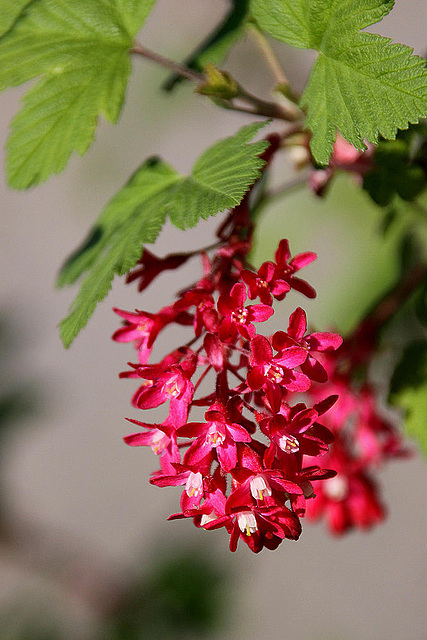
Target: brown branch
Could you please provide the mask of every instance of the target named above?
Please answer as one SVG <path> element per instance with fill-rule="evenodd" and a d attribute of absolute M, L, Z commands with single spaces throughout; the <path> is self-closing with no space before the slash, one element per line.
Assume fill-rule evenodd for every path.
<path fill-rule="evenodd" d="M 278 84 L 288 85 L 289 83 L 288 79 L 274 51 L 266 38 L 256 25 L 249 25 L 248 31 L 253 40 L 262 54 L 271 71 L 273 76 Z"/>
<path fill-rule="evenodd" d="M 130 51 L 130 53 L 136 54 L 155 62 L 168 69 L 180 76 L 189 80 L 199 83 L 205 82 L 205 76 L 189 68 L 182 65 L 144 47 L 139 43 L 135 43 L 134 47 Z"/>
<path fill-rule="evenodd" d="M 299 110 L 274 102 L 264 100 L 253 95 L 237 84 L 238 90 L 238 94 L 235 99 L 246 104 L 251 108 L 235 103 L 234 100 L 216 100 L 217 104 L 222 107 L 228 109 L 248 113 L 252 115 L 284 120 L 290 122 L 300 121 L 304 115 Z M 139 55 L 160 65 L 172 71 L 176 74 L 191 81 L 201 84 L 206 82 L 206 78 L 204 74 L 199 73 L 189 68 L 146 48 L 139 43 L 135 43 L 134 47 L 129 52 L 138 55 Z"/>

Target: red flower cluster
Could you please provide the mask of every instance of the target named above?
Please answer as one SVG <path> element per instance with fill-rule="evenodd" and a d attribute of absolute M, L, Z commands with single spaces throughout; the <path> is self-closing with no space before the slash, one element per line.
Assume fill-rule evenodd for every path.
<path fill-rule="evenodd" d="M 332 481 L 335 471 L 325 470 L 320 463 L 306 465 L 306 457 L 326 455 L 334 436 L 317 421 L 335 402 L 336 396 L 319 399 L 310 407 L 302 403 L 292 404 L 293 394 L 308 391 L 313 381 L 327 381 L 327 373 L 317 354 L 337 349 L 343 340 L 333 333 L 306 333 L 306 315 L 300 307 L 290 317 L 288 329 L 268 337 L 258 333 L 258 326 L 273 315 L 273 299 L 282 300 L 292 288 L 312 298 L 316 294 L 310 285 L 294 274 L 317 257 L 312 252 L 291 257 L 287 240 L 281 240 L 273 261 L 264 263 L 257 272 L 248 269 L 245 260 L 250 247 L 250 226 L 249 211 L 246 199 L 230 216 L 219 232 L 220 243 L 211 257 L 200 251 L 205 272 L 200 281 L 180 293 L 177 302 L 155 314 L 115 310 L 125 321 L 112 338 L 120 342 L 133 342 L 138 354 L 138 363 L 121 375 L 138 379 L 142 383 L 133 395 L 132 404 L 136 409 L 152 409 L 168 403 L 168 413 L 163 422 L 155 424 L 132 420 L 141 430 L 126 437 L 125 442 L 132 446 L 150 446 L 160 460 L 160 469 L 152 475 L 151 483 L 158 486 L 182 486 L 181 511 L 170 518 L 193 518 L 196 526 L 208 529 L 226 528 L 230 535 L 230 549 L 235 551 L 240 537 L 256 553 L 264 547 L 275 549 L 284 538 L 297 539 L 301 532 L 300 518 L 305 514 L 306 500 L 314 497 L 312 481 Z M 192 335 L 189 341 L 154 364 L 149 364 L 151 349 L 160 332 L 171 322 L 191 327 Z M 141 289 L 164 269 L 177 267 L 195 254 L 182 254 L 158 259 L 150 253 L 143 256 L 141 264 L 129 279 L 140 279 Z M 197 421 L 189 421 L 190 410 L 205 407 Z M 249 304 L 258 297 L 259 304 Z"/>
<path fill-rule="evenodd" d="M 333 534 L 342 534 L 353 528 L 367 529 L 385 519 L 385 509 L 380 499 L 378 483 L 374 479 L 375 473 L 382 464 L 393 458 L 399 458 L 410 454 L 403 446 L 401 435 L 391 420 L 380 412 L 376 388 L 365 380 L 360 381 L 360 371 L 367 365 L 374 354 L 374 341 L 368 326 L 364 322 L 354 335 L 345 340 L 338 354 L 331 358 L 329 354 L 322 354 L 322 361 L 329 379 L 327 390 L 338 395 L 339 400 L 325 418 L 325 423 L 335 437 L 334 442 L 322 463 L 335 470 L 337 475 L 322 483 L 315 483 L 316 501 L 310 501 L 307 511 L 308 517 L 315 520 L 325 517 Z M 322 393 L 321 387 L 313 384 L 308 393 L 314 403 Z M 359 371 L 359 379 L 354 375 Z"/>

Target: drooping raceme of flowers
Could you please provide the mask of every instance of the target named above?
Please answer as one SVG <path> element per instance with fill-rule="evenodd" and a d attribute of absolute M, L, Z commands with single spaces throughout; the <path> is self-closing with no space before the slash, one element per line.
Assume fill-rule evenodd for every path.
<path fill-rule="evenodd" d="M 211 252 L 200 251 L 204 273 L 198 282 L 181 291 L 176 302 L 154 314 L 116 310 L 125 323 L 112 337 L 118 342 L 133 342 L 139 361 L 121 376 L 136 378 L 140 383 L 132 398 L 133 407 L 140 410 L 162 407 L 166 408 L 164 421 L 154 424 L 139 420 L 131 420 L 140 430 L 124 438 L 130 446 L 149 446 L 158 457 L 160 468 L 152 474 L 150 482 L 159 487 L 182 486 L 180 510 L 170 518 L 192 518 L 196 526 L 209 530 L 224 527 L 230 535 L 230 547 L 234 552 L 240 538 L 256 553 L 264 547 L 275 549 L 285 538 L 294 540 L 299 537 L 307 502 L 314 500 L 313 482 L 331 480 L 336 474 L 319 462 L 307 464 L 307 457 L 327 455 L 333 436 L 319 421 L 335 402 L 336 396 L 322 398 L 310 406 L 295 400 L 295 394 L 306 392 L 314 381 L 327 379 L 326 371 L 318 360 L 318 353 L 336 350 L 342 341 L 338 335 L 330 333 L 307 333 L 306 317 L 301 307 L 295 310 L 283 330 L 270 335 L 262 329 L 274 312 L 274 301 L 281 301 L 293 289 L 310 297 L 316 296 L 313 288 L 299 277 L 299 271 L 316 258 L 315 253 L 305 253 L 292 257 L 287 239 L 280 242 L 273 261 L 264 263 L 257 272 L 248 268 L 246 257 L 249 251 L 251 227 L 247 197 L 220 228 L 218 245 Z M 189 341 L 155 363 L 150 363 L 151 349 L 165 327 L 174 323 L 189 327 Z M 164 269 L 181 265 L 195 253 L 158 259 L 149 252 L 128 280 L 139 280 L 141 289 Z M 192 417 L 197 406 L 198 417 Z"/>
<path fill-rule="evenodd" d="M 179 292 L 177 300 L 157 313 L 115 310 L 124 323 L 113 335 L 115 342 L 133 342 L 139 360 L 120 376 L 140 381 L 131 401 L 137 411 L 160 407 L 164 417 L 158 424 L 130 418 L 139 430 L 123 438 L 129 446 L 149 446 L 161 464 L 149 482 L 160 487 L 182 486 L 180 510 L 169 518 L 192 518 L 196 526 L 208 530 L 224 527 L 230 535 L 230 547 L 234 552 L 240 538 L 256 553 L 264 547 L 275 549 L 283 539 L 297 539 L 301 532 L 301 517 L 325 518 L 334 534 L 340 534 L 355 528 L 368 528 L 385 518 L 374 473 L 385 460 L 406 455 L 398 430 L 379 410 L 376 388 L 354 375 L 362 369 L 366 372 L 376 346 L 376 330 L 368 318 L 344 343 L 336 333 L 308 332 L 306 313 L 298 306 L 290 316 L 288 326 L 270 336 L 265 327 L 277 304 L 295 291 L 311 299 L 317 295 L 311 285 L 300 277 L 300 271 L 316 259 L 316 253 L 307 252 L 292 256 L 288 240 L 281 240 L 272 261 L 264 262 L 256 272 L 246 261 L 251 247 L 253 228 L 250 212 L 251 190 L 239 205 L 231 211 L 217 233 L 218 243 L 204 250 L 173 254 L 160 258 L 145 249 L 138 266 L 127 276 L 127 283 L 136 281 L 141 292 L 163 271 L 178 268 L 196 256 L 202 261 L 202 278 Z M 150 362 L 153 346 L 166 326 L 187 327 L 190 339 L 157 362 Z M 280 144 L 280 137 L 273 133 L 263 157 L 267 166 Z M 336 160 L 355 164 L 336 143 Z"/>

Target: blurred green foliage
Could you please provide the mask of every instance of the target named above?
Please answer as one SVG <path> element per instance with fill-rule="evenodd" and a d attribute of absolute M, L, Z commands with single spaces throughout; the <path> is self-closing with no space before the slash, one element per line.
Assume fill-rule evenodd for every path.
<path fill-rule="evenodd" d="M 403 409 L 404 413 L 407 433 L 416 440 L 427 457 L 427 431 L 426 427 L 427 417 L 427 340 L 419 340 L 409 344 L 404 350 L 402 357 L 393 374 L 390 386 L 390 399 L 391 403 Z"/>
<path fill-rule="evenodd" d="M 426 142 L 427 128 L 424 122 L 398 133 L 396 140 L 381 140 L 375 150 L 374 156 L 375 166 L 372 170 L 365 174 L 363 181 L 363 187 L 377 205 L 384 207 L 390 205 L 395 197 L 399 196 L 402 200 L 411 201 L 418 197 L 426 187 Z"/>
<path fill-rule="evenodd" d="M 129 589 L 127 597 L 122 601 L 111 622 L 110 631 L 103 639 L 114 640 L 143 640 L 199 638 L 218 630 L 225 623 L 225 610 L 230 611 L 230 603 L 225 600 L 226 584 L 230 577 L 225 567 L 219 567 L 199 546 L 190 550 L 165 552 L 164 558 L 157 561 L 146 574 Z"/>

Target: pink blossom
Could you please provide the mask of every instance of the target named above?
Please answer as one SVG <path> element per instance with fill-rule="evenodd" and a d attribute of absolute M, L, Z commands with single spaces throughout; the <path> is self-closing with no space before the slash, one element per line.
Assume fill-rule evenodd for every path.
<path fill-rule="evenodd" d="M 207 455 L 214 450 L 220 464 L 224 471 L 228 472 L 236 466 L 237 462 L 237 442 L 251 442 L 251 437 L 244 427 L 237 423 L 228 422 L 223 406 L 217 404 L 210 410 L 205 413 L 206 423 L 190 423 L 178 429 L 178 435 L 196 439 L 187 451 L 184 458 L 184 463 L 190 465 L 195 465 Z"/>
<path fill-rule="evenodd" d="M 328 378 L 326 370 L 318 360 L 312 356 L 312 352 L 334 351 L 340 347 L 343 341 L 341 337 L 337 334 L 331 333 L 314 333 L 306 335 L 307 325 L 306 315 L 303 309 L 299 307 L 291 314 L 287 332 L 280 331 L 275 333 L 273 337 L 273 344 L 274 348 L 280 351 L 299 346 L 307 351 L 307 356 L 305 360 L 301 365 L 302 371 L 312 380 L 319 382 L 326 382 Z"/>
<path fill-rule="evenodd" d="M 283 280 L 288 283 L 290 287 L 298 291 L 309 298 L 316 298 L 316 291 L 306 281 L 294 276 L 296 272 L 313 262 L 318 256 L 312 252 L 307 252 L 299 254 L 291 258 L 288 240 L 284 239 L 280 241 L 279 246 L 275 254 L 276 269 L 274 278 Z M 277 296 L 278 301 L 286 295 L 285 293 L 281 296 Z"/>
<path fill-rule="evenodd" d="M 139 367 L 137 371 L 139 376 L 147 380 L 137 391 L 134 395 L 132 403 L 137 408 L 144 409 L 155 408 L 169 400 L 176 403 L 180 401 L 188 403 L 191 399 L 191 394 L 193 386 L 180 365 L 173 365 L 164 371 L 162 367 L 147 366 Z"/>
<path fill-rule="evenodd" d="M 315 500 L 314 483 L 327 482 L 336 472 L 316 464 L 316 456 L 327 456 L 333 437 L 330 430 L 318 422 L 319 417 L 331 409 L 335 398 L 314 399 L 313 406 L 292 403 L 293 393 L 308 392 L 312 381 L 325 376 L 330 366 L 313 359 L 312 352 L 327 352 L 339 346 L 340 338 L 334 334 L 318 333 L 306 334 L 307 323 L 304 311 L 298 308 L 291 316 L 287 332 L 277 332 L 271 337 L 257 334 L 254 323 L 267 321 L 273 314 L 273 298 L 280 301 L 293 288 L 312 298 L 315 290 L 294 275 L 316 257 L 310 251 L 291 258 L 288 241 L 282 240 L 275 254 L 275 262 L 265 262 L 256 273 L 249 270 L 246 263 L 251 227 L 249 201 L 247 197 L 232 211 L 218 233 L 219 245 L 212 256 L 201 250 L 203 273 L 200 280 L 181 291 L 175 304 L 154 313 L 116 311 L 126 323 L 113 335 L 116 341 L 133 343 L 139 352 L 139 364 L 133 364 L 120 377 L 137 379 L 140 385 L 133 394 L 132 405 L 137 410 L 156 409 L 167 412 L 166 418 L 153 423 L 130 419 L 141 430 L 125 437 L 125 442 L 133 447 L 150 446 L 161 466 L 151 474 L 150 483 L 159 487 L 181 487 L 180 511 L 169 519 L 192 518 L 196 526 L 207 530 L 223 528 L 230 534 L 230 550 L 235 551 L 241 538 L 256 554 L 263 548 L 274 549 L 285 539 L 296 540 L 301 532 L 300 518 L 304 516 L 307 502 Z M 178 254 L 160 260 L 147 251 L 131 279 L 141 278 L 142 289 L 165 268 L 175 268 L 191 255 Z M 152 363 L 152 348 L 164 327 L 172 324 L 185 326 L 190 335 L 186 343 L 163 356 L 160 361 Z M 204 421 L 189 419 L 194 407 L 205 407 Z M 261 304 L 247 304 L 249 299 L 260 298 Z M 306 457 L 314 458 L 314 464 L 306 465 Z"/>
<path fill-rule="evenodd" d="M 124 442 L 132 447 L 145 446 L 150 446 L 153 452 L 161 458 L 161 465 L 164 473 L 174 473 L 174 469 L 171 463 L 180 463 L 181 457 L 177 443 L 176 428 L 169 416 L 163 424 L 148 424 L 132 419 L 127 420 L 147 430 L 145 431 L 134 433 L 124 437 Z"/>
<path fill-rule="evenodd" d="M 307 351 L 299 345 L 292 346 L 281 350 L 274 356 L 272 347 L 268 339 L 260 335 L 254 337 L 251 343 L 251 349 L 250 362 L 252 366 L 248 373 L 247 378 L 248 385 L 253 391 L 271 385 L 284 387 L 290 391 L 305 392 L 310 386 L 310 381 L 307 376 L 300 372 L 294 371 L 295 367 L 303 364 L 307 358 Z"/>
<path fill-rule="evenodd" d="M 231 290 L 229 295 L 223 294 L 219 297 L 218 304 L 218 308 L 224 318 L 219 329 L 219 337 L 222 342 L 230 342 L 235 338 L 237 333 L 247 339 L 254 338 L 256 330 L 252 322 L 262 322 L 270 318 L 274 312 L 271 306 L 265 304 L 244 306 L 247 298 L 246 288 L 243 283 L 236 283 Z"/>
<path fill-rule="evenodd" d="M 241 277 L 248 286 L 250 299 L 260 298 L 261 302 L 270 306 L 274 297 L 280 300 L 290 291 L 291 287 L 289 283 L 284 280 L 277 277 L 277 268 L 275 264 L 271 262 L 264 262 L 256 273 L 246 269 L 242 270 Z"/>

